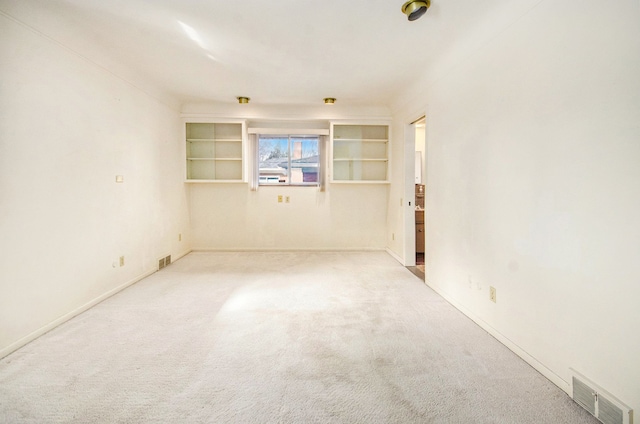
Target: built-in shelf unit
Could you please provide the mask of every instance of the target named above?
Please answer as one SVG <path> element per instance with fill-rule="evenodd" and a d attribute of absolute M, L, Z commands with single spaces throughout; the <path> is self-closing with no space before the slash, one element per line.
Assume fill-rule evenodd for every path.
<path fill-rule="evenodd" d="M 245 124 L 241 122 L 185 122 L 186 154 L 186 182 L 244 182 L 244 144 Z"/>
<path fill-rule="evenodd" d="M 331 127 L 331 182 L 342 183 L 388 183 L 389 143 L 389 125 L 366 125 L 333 123 Z"/>

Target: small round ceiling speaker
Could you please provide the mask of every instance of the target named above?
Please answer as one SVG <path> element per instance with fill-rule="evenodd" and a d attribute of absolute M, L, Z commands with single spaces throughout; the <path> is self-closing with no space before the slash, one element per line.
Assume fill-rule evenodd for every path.
<path fill-rule="evenodd" d="M 405 3 L 402 7 L 402 12 L 408 16 L 408 20 L 412 21 L 416 20 L 426 13 L 427 10 L 430 6 L 431 0 L 410 0 Z"/>

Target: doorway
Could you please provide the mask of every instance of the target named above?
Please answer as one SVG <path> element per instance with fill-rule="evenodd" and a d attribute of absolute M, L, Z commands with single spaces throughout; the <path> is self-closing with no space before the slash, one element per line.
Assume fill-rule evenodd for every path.
<path fill-rule="evenodd" d="M 425 280 L 426 248 L 426 236 L 425 219 L 426 207 L 425 203 L 426 197 L 426 120 L 423 116 L 405 127 L 405 160 L 408 165 L 405 177 L 405 194 L 409 200 L 408 205 L 413 206 L 405 210 L 405 263 L 407 268 L 423 280 Z"/>
<path fill-rule="evenodd" d="M 416 266 L 424 275 L 425 269 L 425 244 L 426 240 L 425 223 L 425 202 L 426 186 L 425 182 L 426 168 L 426 149 L 425 118 L 423 117 L 414 122 L 415 136 L 415 184 L 414 188 L 415 198 L 415 234 L 416 256 Z"/>

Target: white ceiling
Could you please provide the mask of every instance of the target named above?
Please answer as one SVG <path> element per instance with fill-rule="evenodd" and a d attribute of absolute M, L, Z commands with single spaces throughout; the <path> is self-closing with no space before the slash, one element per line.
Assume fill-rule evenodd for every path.
<path fill-rule="evenodd" d="M 427 14 L 417 21 L 409 22 L 401 10 L 403 0 L 271 0 L 0 0 L 0 10 L 119 76 L 135 75 L 183 102 L 233 102 L 236 96 L 251 96 L 252 103 L 301 105 L 318 104 L 325 97 L 336 97 L 341 104 L 366 105 L 388 105 L 407 88 L 405 83 L 425 74 L 439 61 L 452 58 L 452 52 L 470 51 L 517 17 L 536 0 L 434 0 Z"/>

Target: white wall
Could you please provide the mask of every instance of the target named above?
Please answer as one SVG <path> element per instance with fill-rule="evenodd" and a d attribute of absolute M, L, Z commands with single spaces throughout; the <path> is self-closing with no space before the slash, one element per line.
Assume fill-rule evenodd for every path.
<path fill-rule="evenodd" d="M 194 249 L 233 250 L 261 250 L 300 249 L 319 250 L 384 249 L 386 245 L 386 231 L 388 196 L 388 184 L 331 184 L 328 177 L 326 191 L 320 193 L 316 187 L 259 187 L 258 191 L 250 191 L 248 184 L 193 184 L 190 189 L 190 212 Z M 187 104 L 182 107 L 186 116 L 218 118 L 249 118 L 249 124 L 256 127 L 301 128 L 329 128 L 329 121 L 345 119 L 366 123 L 389 118 L 389 109 L 368 107 L 350 108 L 323 105 L 319 107 L 194 104 Z M 277 202 L 278 195 L 290 196 L 290 204 Z"/>
<path fill-rule="evenodd" d="M 421 184 L 425 184 L 426 166 L 426 140 L 425 136 L 426 132 L 424 124 L 420 124 L 420 126 L 416 126 L 415 135 L 415 155 L 420 158 L 419 165 L 420 170 L 418 175 L 420 175 Z M 416 167 L 418 164 L 418 162 L 416 162 Z"/>
<path fill-rule="evenodd" d="M 299 187 L 261 187 L 255 192 L 250 191 L 246 184 L 196 184 L 191 189 L 191 220 L 194 249 L 270 250 L 295 249 L 325 250 L 330 249 L 385 249 L 387 186 L 379 185 L 359 185 L 331 184 L 323 194 L 315 188 Z M 277 203 L 277 195 L 290 196 L 291 203 Z"/>
<path fill-rule="evenodd" d="M 546 0 L 513 23 L 498 28 L 482 48 L 450 69 L 447 75 L 425 82 L 418 96 L 394 109 L 396 129 L 411 120 L 419 110 L 427 109 L 427 283 L 528 360 L 563 389 L 568 390 L 569 367 L 575 368 L 636 410 L 640 408 L 640 224 L 640 3 L 628 0 L 607 3 L 606 7 L 595 1 Z M 497 287 L 497 304 L 489 302 L 489 286 Z M 395 178 L 391 193 L 401 192 L 403 181 Z M 394 166 L 403 166 L 396 155 Z"/>
<path fill-rule="evenodd" d="M 170 254 L 178 256 L 189 250 L 187 197 L 183 182 L 179 117 L 177 112 L 56 43 L 0 14 L 0 202 L 0 357 L 6 354 L 97 300 L 155 269 L 158 258 Z M 124 175 L 124 184 L 115 184 L 115 175 Z M 125 267 L 117 265 L 119 256 L 125 256 Z M 184 234 L 183 242 L 178 241 L 178 233 Z"/>

